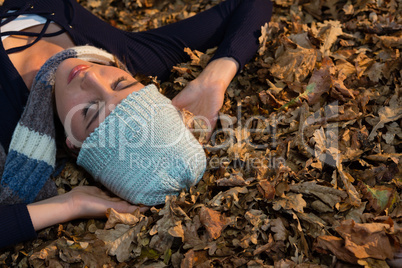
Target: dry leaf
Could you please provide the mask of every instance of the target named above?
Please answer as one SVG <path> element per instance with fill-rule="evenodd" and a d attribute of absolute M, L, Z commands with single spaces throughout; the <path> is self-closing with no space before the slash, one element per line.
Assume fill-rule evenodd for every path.
<path fill-rule="evenodd" d="M 278 210 L 282 208 L 286 210 L 293 210 L 296 212 L 303 212 L 303 208 L 307 205 L 306 204 L 305 200 L 302 198 L 302 194 L 294 194 L 290 193 L 282 198 L 274 200 L 273 203 L 273 209 Z"/>
<path fill-rule="evenodd" d="M 331 50 L 332 46 L 335 42 L 337 40 L 338 36 L 342 34 L 343 32 L 341 24 L 339 21 L 324 21 L 324 23 L 316 23 L 319 28 L 318 37 L 324 40 L 323 44 L 320 48 L 323 57 L 332 55 L 331 54 Z"/>
<path fill-rule="evenodd" d="M 275 194 L 276 192 L 274 187 L 269 181 L 265 180 L 261 180 L 263 181 L 259 181 L 257 187 L 264 199 L 271 200 L 275 197 Z"/>
<path fill-rule="evenodd" d="M 287 82 L 302 82 L 309 74 L 313 70 L 316 60 L 317 55 L 315 49 L 307 49 L 300 46 L 293 42 L 289 39 L 283 36 L 281 39 L 282 45 L 279 51 L 277 51 L 277 55 L 275 64 L 271 67 L 270 71 L 272 75 L 279 79 L 282 79 Z"/>
<path fill-rule="evenodd" d="M 283 220 L 280 218 L 278 218 L 271 221 L 271 230 L 275 233 L 274 236 L 274 240 L 277 241 L 284 241 L 286 240 L 288 236 L 288 232 L 283 223 Z"/>
<path fill-rule="evenodd" d="M 369 136 L 369 140 L 373 140 L 377 134 L 377 130 L 381 128 L 383 128 L 385 123 L 392 122 L 402 118 L 402 107 L 390 107 L 384 106 L 386 107 L 381 107 L 378 113 L 379 113 L 379 119 L 378 123 L 374 126 Z"/>
<path fill-rule="evenodd" d="M 135 234 L 134 229 L 127 225 L 121 224 L 117 224 L 114 229 L 110 230 L 97 230 L 95 233 L 98 238 L 104 241 L 108 250 L 108 254 L 116 257 L 119 262 L 123 262 L 129 259 L 131 253 L 132 247 L 131 249 L 131 244 L 134 239 Z"/>
<path fill-rule="evenodd" d="M 374 258 L 383 260 L 387 259 L 393 259 L 395 249 L 393 243 L 393 239 L 386 234 L 392 232 L 390 224 L 374 223 L 366 223 L 362 224 L 356 223 L 352 220 L 347 220 L 342 222 L 340 226 L 335 229 L 345 240 L 345 248 L 354 254 L 358 259 L 367 258 Z"/>
<path fill-rule="evenodd" d="M 138 223 L 140 219 L 140 214 L 139 209 L 132 213 L 119 213 L 112 208 L 109 208 L 106 213 L 107 217 L 108 217 L 108 221 L 106 222 L 105 229 L 109 229 L 115 227 L 116 224 L 134 225 Z"/>
<path fill-rule="evenodd" d="M 220 236 L 224 228 L 229 224 L 230 224 L 230 219 L 226 217 L 218 212 L 206 207 L 202 207 L 200 211 L 200 220 L 202 224 L 206 229 L 208 233 L 210 238 L 215 240 L 216 239 Z"/>

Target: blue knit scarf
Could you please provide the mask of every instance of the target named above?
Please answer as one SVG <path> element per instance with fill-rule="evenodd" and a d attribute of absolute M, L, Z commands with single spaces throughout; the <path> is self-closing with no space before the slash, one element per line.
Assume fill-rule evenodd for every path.
<path fill-rule="evenodd" d="M 2 172 L 0 184 L 0 204 L 29 203 L 43 199 L 48 198 L 57 194 L 57 189 L 51 177 L 55 167 L 56 157 L 56 149 L 52 91 L 55 81 L 55 73 L 60 63 L 66 59 L 71 58 L 79 58 L 86 61 L 104 64 L 109 64 L 114 62 L 114 57 L 110 54 L 102 50 L 89 46 L 82 46 L 80 47 L 74 47 L 63 51 L 50 58 L 41 68 L 35 77 L 26 106 L 22 115 L 13 134 L 8 154 L 6 155 L 2 146 L 0 144 L 0 176 Z"/>

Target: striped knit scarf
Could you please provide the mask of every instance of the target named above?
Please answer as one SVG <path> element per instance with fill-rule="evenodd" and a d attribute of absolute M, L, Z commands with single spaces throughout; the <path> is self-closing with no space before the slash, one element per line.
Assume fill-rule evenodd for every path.
<path fill-rule="evenodd" d="M 71 58 L 78 58 L 87 61 L 108 65 L 114 62 L 114 57 L 110 54 L 97 48 L 89 46 L 81 46 L 67 49 L 51 57 L 40 69 L 34 80 L 27 103 L 21 118 L 18 123 L 12 137 L 8 155 L 6 155 L 2 146 L 0 144 L 0 176 L 2 172 L 2 177 L 0 183 L 0 204 L 29 203 L 43 199 L 48 198 L 57 194 L 57 189 L 51 177 L 55 167 L 56 146 L 55 137 L 55 129 L 53 115 L 53 102 L 52 91 L 55 81 L 55 73 L 60 63 L 66 59 Z"/>

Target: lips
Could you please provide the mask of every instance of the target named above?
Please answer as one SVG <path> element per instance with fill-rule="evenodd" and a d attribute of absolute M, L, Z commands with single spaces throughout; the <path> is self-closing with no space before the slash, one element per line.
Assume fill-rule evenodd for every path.
<path fill-rule="evenodd" d="M 91 66 L 85 65 L 78 65 L 72 69 L 68 77 L 68 82 L 67 80 L 68 85 L 77 75 L 79 75 L 80 72 L 89 68 Z"/>

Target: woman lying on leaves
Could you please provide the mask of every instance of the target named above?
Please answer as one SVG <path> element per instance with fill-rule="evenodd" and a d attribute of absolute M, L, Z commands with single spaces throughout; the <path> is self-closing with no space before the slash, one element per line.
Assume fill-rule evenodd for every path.
<path fill-rule="evenodd" d="M 114 28 L 96 17 L 73 0 L 6 0 L 0 10 L 2 43 L 1 48 L 0 145 L 0 205 L 1 247 L 37 237 L 35 230 L 74 219 L 104 216 L 107 208 L 113 208 L 120 212 L 131 212 L 139 207 L 131 204 L 151 206 L 164 203 L 166 195 L 178 194 L 181 190 L 197 183 L 205 170 L 206 158 L 202 147 L 185 127 L 176 108 L 188 110 L 196 115 L 205 117 L 214 126 L 218 112 L 222 105 L 225 91 L 232 79 L 251 58 L 257 50 L 260 27 L 270 20 L 272 5 L 269 0 L 227 0 L 204 12 L 185 20 L 145 32 L 127 32 Z M 94 186 L 80 186 L 65 194 L 57 195 L 56 186 L 50 177 L 54 173 L 56 149 L 54 116 L 63 124 L 67 146 L 78 154 L 77 163 L 118 197 L 112 197 Z M 171 101 L 159 93 L 155 85 L 143 85 L 130 74 L 152 75 L 163 81 L 167 79 L 173 66 L 189 60 L 184 47 L 203 51 L 216 46 L 217 51 L 201 74 Z"/>

